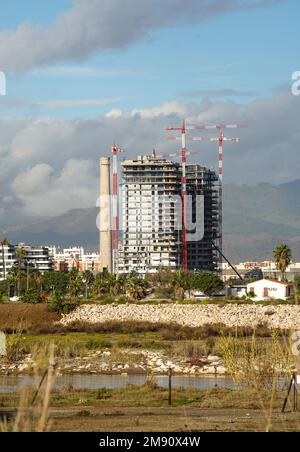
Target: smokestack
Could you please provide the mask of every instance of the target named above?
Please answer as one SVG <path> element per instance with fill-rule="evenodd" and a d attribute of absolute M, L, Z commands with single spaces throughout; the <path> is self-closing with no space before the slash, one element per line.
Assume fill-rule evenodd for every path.
<path fill-rule="evenodd" d="M 100 271 L 106 269 L 110 272 L 112 272 L 112 246 L 111 223 L 111 196 L 110 173 L 110 158 L 105 157 L 100 159 Z"/>

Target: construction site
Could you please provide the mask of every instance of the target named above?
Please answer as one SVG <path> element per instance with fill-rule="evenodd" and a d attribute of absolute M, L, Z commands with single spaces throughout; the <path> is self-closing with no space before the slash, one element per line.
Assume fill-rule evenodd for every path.
<path fill-rule="evenodd" d="M 217 272 L 221 270 L 224 256 L 222 252 L 223 246 L 222 230 L 223 216 L 223 146 L 226 141 L 238 143 L 240 139 L 236 137 L 225 137 L 222 130 L 248 127 L 244 125 L 209 125 L 187 126 L 184 120 L 182 127 L 169 127 L 164 132 L 179 132 L 180 136 L 168 137 L 169 141 L 181 141 L 181 148 L 178 153 L 159 155 L 154 149 L 150 155 L 142 155 L 130 160 L 124 159 L 121 164 L 121 179 L 119 175 L 118 155 L 126 151 L 115 144 L 112 148 L 112 158 L 104 157 L 100 159 L 100 213 L 99 217 L 100 243 L 100 267 L 116 274 L 129 274 L 133 272 L 143 275 L 157 272 L 161 269 Z M 206 141 L 218 143 L 218 172 L 201 164 L 188 163 L 188 157 L 198 152 L 187 150 L 187 141 L 196 142 Z M 217 130 L 220 135 L 212 137 L 187 135 L 187 132 L 196 130 Z"/>

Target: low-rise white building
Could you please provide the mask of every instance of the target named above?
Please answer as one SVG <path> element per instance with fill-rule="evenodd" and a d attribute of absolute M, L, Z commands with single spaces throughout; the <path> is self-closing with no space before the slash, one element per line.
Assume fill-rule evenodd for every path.
<path fill-rule="evenodd" d="M 226 296 L 230 297 L 234 297 L 239 298 L 247 297 L 247 286 L 245 285 L 232 285 L 229 287 L 227 287 L 226 292 Z"/>
<path fill-rule="evenodd" d="M 236 269 L 242 277 L 245 277 L 253 272 L 261 270 L 263 277 L 276 280 L 281 277 L 281 271 L 277 267 L 275 262 L 271 261 L 264 261 L 262 262 L 242 262 L 235 265 Z M 239 278 L 233 270 L 228 263 L 222 263 L 222 278 L 225 283 L 229 280 L 238 280 Z M 293 281 L 296 277 L 300 276 L 300 263 L 292 262 L 286 270 L 286 276 L 289 281 Z M 258 279 L 256 278 L 250 278 L 248 279 Z"/>
<path fill-rule="evenodd" d="M 73 267 L 78 268 L 79 272 L 83 272 L 87 270 L 96 272 L 100 272 L 100 258 L 99 254 L 94 252 L 86 253 L 83 247 L 73 247 L 65 249 L 60 249 L 54 246 L 49 246 L 50 253 L 53 259 L 55 271 L 70 271 Z"/>
<path fill-rule="evenodd" d="M 252 298 L 256 301 L 262 301 L 266 300 L 273 299 L 287 300 L 291 295 L 291 285 L 288 283 L 277 281 L 275 280 L 264 279 L 251 283 L 247 285 L 247 291 L 248 295 L 253 294 L 256 296 Z"/>

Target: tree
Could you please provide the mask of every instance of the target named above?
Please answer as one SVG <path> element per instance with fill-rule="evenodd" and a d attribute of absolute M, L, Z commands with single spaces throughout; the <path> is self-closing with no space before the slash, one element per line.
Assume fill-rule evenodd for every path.
<path fill-rule="evenodd" d="M 82 278 L 82 279 L 85 285 L 85 294 L 86 298 L 87 298 L 92 287 L 95 281 L 95 278 L 92 272 L 88 270 L 87 270 L 83 273 Z"/>
<path fill-rule="evenodd" d="M 29 275 L 32 283 L 36 291 L 37 290 L 42 291 L 41 285 L 42 283 L 42 275 L 40 271 L 30 268 L 29 269 Z"/>
<path fill-rule="evenodd" d="M 298 293 L 300 292 L 300 276 L 296 276 L 295 279 L 295 286 Z"/>
<path fill-rule="evenodd" d="M 206 295 L 212 297 L 213 293 L 221 291 L 224 287 L 224 283 L 223 282 L 218 275 L 214 273 L 204 272 L 198 272 L 193 275 L 193 289 L 198 290 L 202 292 Z"/>
<path fill-rule="evenodd" d="M 125 286 L 126 296 L 134 300 L 138 300 L 143 299 L 146 293 L 146 284 L 145 280 L 134 274 L 132 274 L 127 278 Z"/>
<path fill-rule="evenodd" d="M 290 264 L 292 259 L 292 254 L 291 250 L 288 245 L 284 244 L 278 244 L 274 251 L 273 252 L 273 256 L 275 257 L 276 265 L 277 269 L 281 271 L 281 278 L 283 282 L 285 279 L 285 273 L 287 268 Z"/>
<path fill-rule="evenodd" d="M 175 297 L 175 299 L 179 293 L 180 297 L 180 298 L 184 299 L 185 297 L 185 292 L 187 291 L 191 292 L 192 288 L 192 273 L 187 271 L 179 270 L 172 274 L 172 285 L 174 289 L 174 293 Z"/>
<path fill-rule="evenodd" d="M 82 278 L 79 275 L 76 279 L 72 278 L 70 281 L 69 286 L 70 295 L 73 297 L 78 298 L 83 292 L 84 286 Z"/>
<path fill-rule="evenodd" d="M 108 295 L 110 293 L 109 280 L 110 275 L 107 270 L 104 270 L 104 271 L 96 275 L 96 277 L 94 285 L 94 292 L 97 297 L 100 297 Z"/>
<path fill-rule="evenodd" d="M 17 292 L 19 298 L 20 296 L 21 292 L 21 288 L 22 270 L 24 261 L 25 255 L 26 257 L 26 252 L 23 246 L 19 246 L 17 249 L 17 267 L 18 271 L 17 278 Z"/>
<path fill-rule="evenodd" d="M 48 273 L 44 273 L 41 277 L 41 286 L 43 291 L 48 294 L 53 293 L 55 292 L 58 296 L 62 296 L 66 294 L 67 292 L 68 285 L 69 281 L 69 277 L 67 273 L 63 272 L 46 272 Z"/>
<path fill-rule="evenodd" d="M 8 280 L 9 286 L 13 286 L 14 288 L 14 295 L 15 295 L 17 291 L 18 279 L 18 270 L 17 266 L 13 266 L 9 271 L 8 276 Z"/>
<path fill-rule="evenodd" d="M 39 291 L 32 289 L 30 289 L 26 291 L 26 293 L 22 296 L 21 300 L 23 303 L 36 304 L 42 303 L 45 302 L 45 298 Z"/>

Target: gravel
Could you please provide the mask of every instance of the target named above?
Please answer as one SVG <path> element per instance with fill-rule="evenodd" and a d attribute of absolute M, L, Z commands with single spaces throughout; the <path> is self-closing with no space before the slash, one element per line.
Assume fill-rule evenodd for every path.
<path fill-rule="evenodd" d="M 207 324 L 217 324 L 221 323 L 227 326 L 240 326 L 255 327 L 260 324 L 267 324 L 270 328 L 291 329 L 300 329 L 300 306 L 280 305 L 276 306 L 246 305 L 179 305 L 174 304 L 170 305 L 84 305 L 78 308 L 73 312 L 64 316 L 60 323 L 66 325 L 76 322 L 99 323 L 104 323 L 113 321 L 134 322 L 171 323 L 175 323 L 183 326 L 198 327 Z"/>

